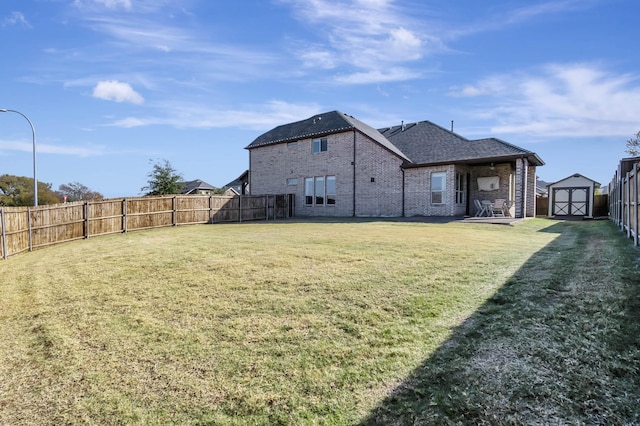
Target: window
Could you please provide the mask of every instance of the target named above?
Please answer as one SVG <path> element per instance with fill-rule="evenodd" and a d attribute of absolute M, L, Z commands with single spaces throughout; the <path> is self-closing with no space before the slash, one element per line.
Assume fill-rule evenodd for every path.
<path fill-rule="evenodd" d="M 437 173 L 431 173 L 431 204 L 445 204 L 446 184 L 446 173 L 439 172 Z"/>
<path fill-rule="evenodd" d="M 313 205 L 314 191 L 314 179 L 312 178 L 305 178 L 305 205 Z"/>
<path fill-rule="evenodd" d="M 326 204 L 329 205 L 335 205 L 336 201 L 336 177 L 334 176 L 327 176 L 326 179 Z"/>
<path fill-rule="evenodd" d="M 288 186 L 293 186 L 298 184 L 298 179 L 296 178 L 288 178 L 286 182 Z"/>
<path fill-rule="evenodd" d="M 327 138 L 321 138 L 319 139 L 314 139 L 313 142 L 313 154 L 327 151 Z"/>
<path fill-rule="evenodd" d="M 312 206 L 317 206 L 336 205 L 336 176 L 318 176 L 320 177 L 305 178 L 305 205 Z"/>
<path fill-rule="evenodd" d="M 465 179 L 465 175 L 460 173 L 456 173 L 456 180 L 455 185 L 456 191 L 455 195 L 456 199 L 455 200 L 456 204 L 466 204 L 466 195 L 465 190 L 466 184 Z"/>
<path fill-rule="evenodd" d="M 316 177 L 315 180 L 315 204 L 318 205 L 324 205 L 325 193 L 324 177 Z"/>

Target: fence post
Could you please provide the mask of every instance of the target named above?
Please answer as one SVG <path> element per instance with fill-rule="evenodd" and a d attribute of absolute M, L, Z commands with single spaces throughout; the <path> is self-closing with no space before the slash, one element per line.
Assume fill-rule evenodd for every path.
<path fill-rule="evenodd" d="M 172 211 L 173 209 L 172 216 L 172 224 L 173 226 L 177 226 L 177 198 L 175 195 L 172 199 Z"/>
<path fill-rule="evenodd" d="M 207 223 L 212 223 L 213 204 L 213 195 L 210 195 L 209 198 L 209 204 L 208 219 Z"/>
<path fill-rule="evenodd" d="M 0 217 L 1 235 L 2 241 L 3 259 L 7 260 L 8 254 L 7 256 L 6 239 L 5 222 L 4 209 L 0 207 Z"/>
<path fill-rule="evenodd" d="M 638 246 L 638 185 L 638 163 L 633 163 L 633 220 L 634 224 L 633 233 L 633 246 L 636 247 Z"/>
<path fill-rule="evenodd" d="M 239 198 L 239 222 L 242 222 L 242 195 L 240 195 Z"/>
<path fill-rule="evenodd" d="M 89 205 L 88 201 L 84 203 L 84 211 L 85 221 L 84 219 L 85 225 L 85 238 L 88 239 L 90 235 L 89 222 Z"/>
<path fill-rule="evenodd" d="M 127 198 L 124 198 L 122 202 L 122 232 L 125 233 L 127 232 Z"/>
<path fill-rule="evenodd" d="M 29 251 L 32 251 L 33 249 L 32 227 L 31 212 L 31 207 L 27 208 L 28 222 L 28 233 L 29 247 Z"/>

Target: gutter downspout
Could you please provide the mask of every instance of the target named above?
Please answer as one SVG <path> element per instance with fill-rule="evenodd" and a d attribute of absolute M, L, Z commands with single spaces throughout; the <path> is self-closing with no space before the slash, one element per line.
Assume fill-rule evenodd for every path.
<path fill-rule="evenodd" d="M 526 219 L 527 216 L 526 211 L 526 198 L 527 192 L 526 171 L 526 166 L 524 156 L 522 156 L 521 159 L 522 169 L 521 176 L 522 188 L 521 205 L 522 219 Z"/>
<path fill-rule="evenodd" d="M 352 163 L 353 169 L 353 209 L 352 217 L 356 217 L 356 131 L 354 128 L 353 135 L 353 159 Z"/>
<path fill-rule="evenodd" d="M 402 202 L 401 213 L 401 217 L 405 217 L 405 170 L 401 165 L 402 179 Z"/>

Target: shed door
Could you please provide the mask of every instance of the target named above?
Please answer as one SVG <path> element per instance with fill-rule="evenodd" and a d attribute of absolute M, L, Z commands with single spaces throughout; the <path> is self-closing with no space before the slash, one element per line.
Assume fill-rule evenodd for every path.
<path fill-rule="evenodd" d="M 557 216 L 587 216 L 589 212 L 589 187 L 569 187 L 565 188 L 553 188 L 553 198 L 552 215 Z"/>

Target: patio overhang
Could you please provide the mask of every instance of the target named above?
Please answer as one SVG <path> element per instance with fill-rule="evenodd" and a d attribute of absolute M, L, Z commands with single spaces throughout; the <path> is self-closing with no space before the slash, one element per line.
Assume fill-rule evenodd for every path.
<path fill-rule="evenodd" d="M 463 158 L 454 160 L 450 160 L 415 164 L 417 163 L 405 163 L 402 167 L 406 169 L 413 168 L 436 166 L 444 165 L 457 164 L 475 166 L 488 166 L 492 164 L 509 163 L 515 162 L 517 160 L 526 158 L 531 165 L 538 166 L 543 166 L 545 163 L 537 154 L 533 153 L 525 154 L 499 156 L 494 156 L 478 158 Z"/>

